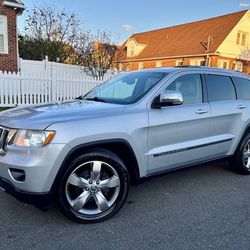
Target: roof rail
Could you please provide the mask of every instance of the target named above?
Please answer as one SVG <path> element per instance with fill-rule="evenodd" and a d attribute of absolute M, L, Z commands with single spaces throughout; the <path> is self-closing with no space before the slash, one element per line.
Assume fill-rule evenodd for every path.
<path fill-rule="evenodd" d="M 181 65 L 179 66 L 174 66 L 174 68 L 190 68 L 188 67 L 193 68 L 200 68 L 204 66 L 189 65 Z"/>

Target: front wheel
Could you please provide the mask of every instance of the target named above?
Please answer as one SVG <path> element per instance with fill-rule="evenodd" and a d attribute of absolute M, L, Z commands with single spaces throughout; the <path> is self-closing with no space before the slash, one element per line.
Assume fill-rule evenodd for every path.
<path fill-rule="evenodd" d="M 128 191 L 128 173 L 121 159 L 110 151 L 102 150 L 95 150 L 76 158 L 71 164 L 63 176 L 59 188 L 59 204 L 64 214 L 71 219 L 80 223 L 91 223 L 103 221 L 114 215 L 122 206 L 126 199 Z"/>

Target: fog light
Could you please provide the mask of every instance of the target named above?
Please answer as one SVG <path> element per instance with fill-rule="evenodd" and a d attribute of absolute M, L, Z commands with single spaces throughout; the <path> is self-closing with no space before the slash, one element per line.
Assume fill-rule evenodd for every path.
<path fill-rule="evenodd" d="M 23 170 L 10 168 L 8 171 L 9 171 L 9 174 L 14 181 L 20 182 L 24 182 L 25 180 L 25 171 Z"/>

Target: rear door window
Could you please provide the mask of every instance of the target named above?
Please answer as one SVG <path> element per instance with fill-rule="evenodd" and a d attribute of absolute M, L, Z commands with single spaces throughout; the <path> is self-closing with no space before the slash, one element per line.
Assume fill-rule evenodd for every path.
<path fill-rule="evenodd" d="M 213 75 L 207 74 L 209 75 L 205 75 L 206 79 L 207 88 L 208 96 L 208 100 L 211 102 L 223 101 L 234 100 L 236 99 L 236 95 L 234 86 L 230 77 L 229 76 Z"/>

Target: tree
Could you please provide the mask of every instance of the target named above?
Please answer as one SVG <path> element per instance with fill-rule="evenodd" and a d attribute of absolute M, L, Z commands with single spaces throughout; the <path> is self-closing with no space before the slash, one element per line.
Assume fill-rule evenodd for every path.
<path fill-rule="evenodd" d="M 110 33 L 98 31 L 94 36 L 90 31 L 84 31 L 81 27 L 81 23 L 73 13 L 69 14 L 64 10 L 57 11 L 52 7 L 48 5 L 43 7 L 35 6 L 29 13 L 24 30 L 23 34 L 19 36 L 19 51 L 20 55 L 23 59 L 36 60 L 42 60 L 47 56 L 50 61 L 54 61 L 79 65 L 83 66 L 84 71 L 89 75 L 102 78 L 109 69 L 118 65 L 119 59 L 118 48 L 113 41 L 114 40 Z"/>
<path fill-rule="evenodd" d="M 248 48 L 242 50 L 240 56 L 239 54 L 238 59 L 243 60 L 244 64 L 243 62 L 243 71 L 246 73 L 250 74 L 250 49 Z"/>
<path fill-rule="evenodd" d="M 79 59 L 78 64 L 84 66 L 84 70 L 88 75 L 96 77 L 102 78 L 108 70 L 115 66 L 118 62 L 118 48 L 112 40 L 112 36 L 110 33 L 97 31 L 97 34 L 93 35 L 89 34 L 80 44 L 79 48 L 76 50 L 79 55 Z"/>
<path fill-rule="evenodd" d="M 35 6 L 30 12 L 26 20 L 26 24 L 24 30 L 24 34 L 20 36 L 19 41 L 19 46 L 20 56 L 25 59 L 29 59 L 40 60 L 44 59 L 47 54 L 49 60 L 63 62 L 70 60 L 70 57 L 75 56 L 75 44 L 77 44 L 80 36 L 83 36 L 80 26 L 82 26 L 80 22 L 73 13 L 68 13 L 64 10 L 59 11 L 55 11 L 52 6 L 45 6 L 41 7 Z"/>

